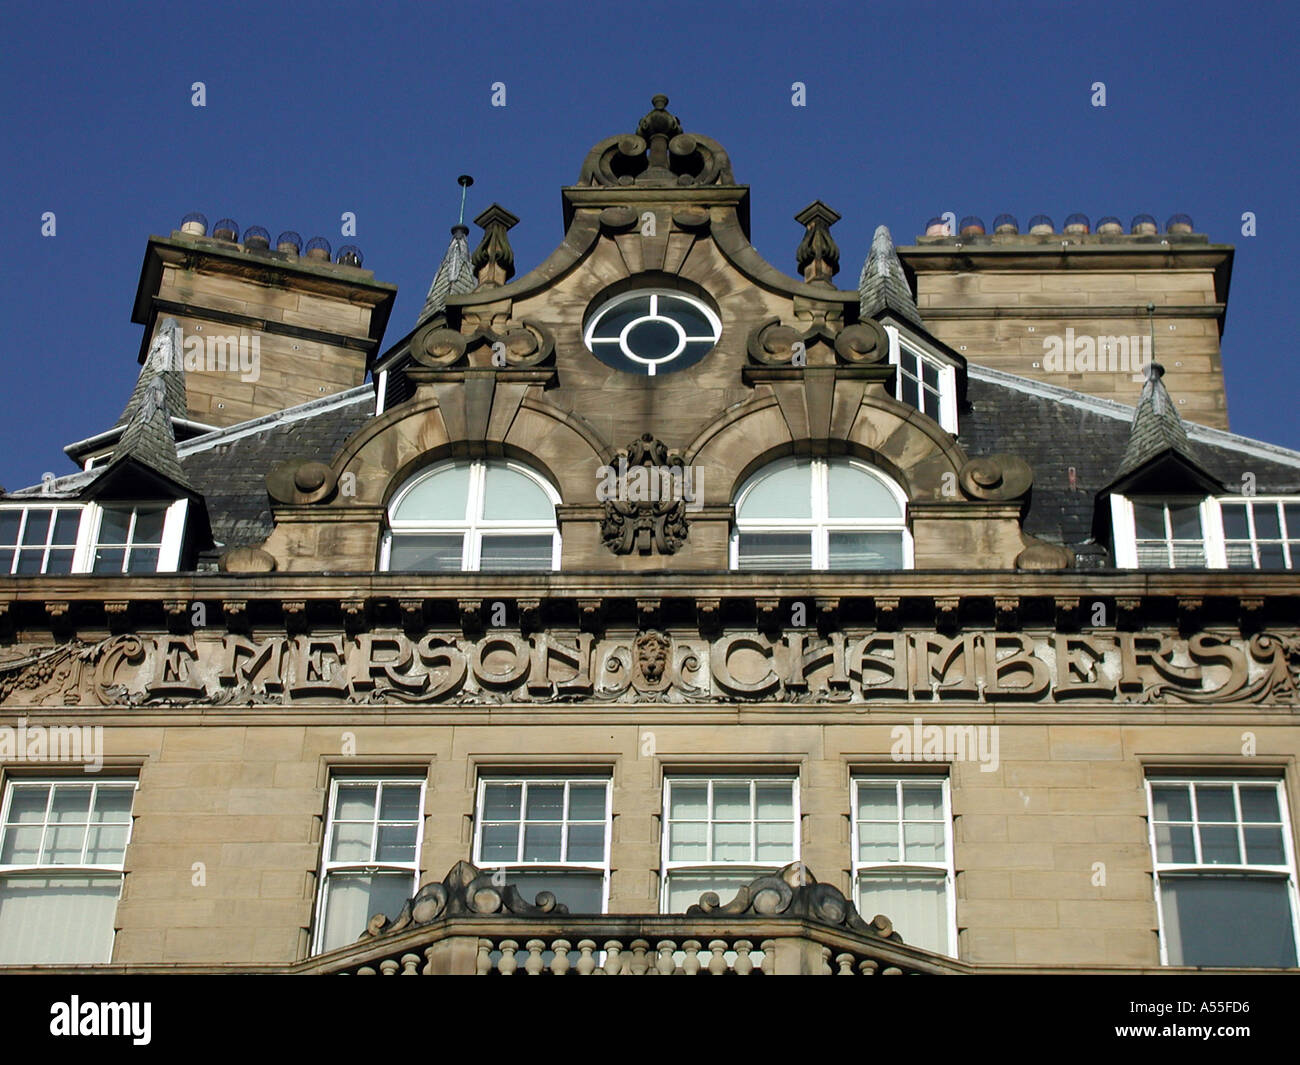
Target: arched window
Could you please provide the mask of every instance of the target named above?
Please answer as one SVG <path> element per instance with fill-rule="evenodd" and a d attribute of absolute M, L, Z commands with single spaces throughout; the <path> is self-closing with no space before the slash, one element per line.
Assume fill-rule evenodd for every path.
<path fill-rule="evenodd" d="M 865 463 L 854 460 L 795 459 L 778 462 L 761 469 L 747 481 L 736 497 L 736 524 L 732 540 L 732 568 L 744 570 L 898 570 L 912 565 L 912 541 L 905 526 L 906 496 L 894 482 Z"/>
<path fill-rule="evenodd" d="M 459 460 L 434 466 L 414 476 L 396 493 L 389 508 L 389 528 L 381 548 L 381 570 L 426 572 L 558 570 L 561 547 L 554 509 L 560 497 L 544 479 L 521 464 L 503 461 Z"/>

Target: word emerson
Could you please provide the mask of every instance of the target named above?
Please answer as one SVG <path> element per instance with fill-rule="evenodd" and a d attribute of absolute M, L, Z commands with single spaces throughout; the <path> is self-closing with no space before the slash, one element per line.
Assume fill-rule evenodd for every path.
<path fill-rule="evenodd" d="M 53 762 L 84 763 L 84 771 L 88 773 L 97 772 L 103 767 L 103 726 L 92 726 L 28 725 L 25 718 L 20 718 L 17 727 L 0 724 L 0 761 Z"/>
<path fill-rule="evenodd" d="M 49 1030 L 52 1036 L 131 1036 L 133 1045 L 148 1045 L 151 1040 L 151 1003 L 119 1002 L 81 1002 L 78 996 L 72 995 L 67 1002 L 60 1001 L 52 1004 Z"/>

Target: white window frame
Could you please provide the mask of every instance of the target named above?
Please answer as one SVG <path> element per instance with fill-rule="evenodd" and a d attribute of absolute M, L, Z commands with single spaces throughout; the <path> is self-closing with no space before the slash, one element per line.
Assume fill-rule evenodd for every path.
<path fill-rule="evenodd" d="M 1216 557 L 1214 568 L 1227 568 L 1227 537 L 1222 515 L 1223 505 L 1246 505 L 1247 517 L 1252 555 L 1255 564 L 1251 569 L 1258 572 L 1294 572 L 1300 570 L 1300 548 L 1293 549 L 1287 540 L 1300 540 L 1300 528 L 1293 530 L 1287 526 L 1284 505 L 1300 506 L 1300 496 L 1278 495 L 1232 495 L 1211 498 L 1209 502 L 1218 530 L 1217 543 L 1222 552 L 1221 557 Z M 1281 541 L 1284 557 L 1289 564 L 1286 570 L 1260 570 L 1258 548 L 1260 541 L 1255 532 L 1254 507 L 1261 504 L 1272 505 L 1278 509 L 1279 522 L 1283 535 Z M 1265 543 L 1277 542 L 1265 537 Z M 1243 566 L 1239 572 L 1248 572 Z"/>
<path fill-rule="evenodd" d="M 710 874 L 730 874 L 752 872 L 754 877 L 778 871 L 786 865 L 800 860 L 802 828 L 800 796 L 800 779 L 798 773 L 744 774 L 740 775 L 673 773 L 664 777 L 661 840 L 660 913 L 669 913 L 668 905 L 672 875 L 678 873 L 706 877 Z M 706 803 L 706 844 L 711 852 L 713 847 L 712 830 L 713 791 L 716 784 L 733 785 L 747 783 L 750 788 L 750 809 L 755 809 L 757 785 L 790 784 L 792 809 L 792 857 L 781 861 L 752 861 L 757 849 L 757 818 L 751 818 L 750 861 L 721 860 L 695 861 L 670 859 L 672 823 L 671 813 L 671 792 L 674 784 L 693 785 L 707 784 Z M 721 898 L 723 904 L 731 899 Z"/>
<path fill-rule="evenodd" d="M 948 940 L 950 947 L 947 956 L 958 957 L 958 933 L 956 907 L 954 841 L 950 778 L 945 774 L 890 775 L 862 772 L 853 774 L 850 799 L 851 845 L 851 897 L 856 907 L 861 899 L 860 882 L 861 876 L 882 873 L 928 876 L 938 880 L 941 873 L 945 888 Z M 940 784 L 942 791 L 945 860 L 941 862 L 907 861 L 903 828 L 905 823 L 902 787 L 907 784 Z M 898 854 L 903 857 L 893 862 L 864 862 L 860 860 L 859 812 L 858 787 L 863 783 L 873 785 L 894 783 L 898 808 Z M 864 914 L 863 919 L 870 920 L 875 914 Z"/>
<path fill-rule="evenodd" d="M 119 903 L 125 871 L 125 855 L 129 849 L 134 827 L 134 801 L 139 788 L 139 778 L 125 776 L 98 778 L 89 781 L 66 775 L 18 776 L 4 780 L 3 795 L 0 799 L 0 842 L 5 834 L 15 786 L 46 786 L 50 788 L 41 841 L 35 864 L 0 864 L 0 881 L 13 877 L 100 876 L 117 875 Z M 93 812 L 98 789 L 103 786 L 130 787 L 132 794 L 131 810 L 126 826 L 126 840 L 123 846 L 123 860 L 116 863 L 91 863 L 63 864 L 42 862 L 46 839 L 51 825 L 61 824 L 48 820 L 55 787 L 70 785 L 91 787 L 89 811 Z M 90 834 L 88 825 L 82 844 L 82 856 L 84 860 Z M 111 959 L 116 939 L 116 928 L 114 928 L 106 962 Z"/>
<path fill-rule="evenodd" d="M 312 936 L 312 954 L 321 953 L 326 927 L 328 890 L 331 873 L 349 873 L 408 872 L 411 877 L 411 887 L 408 898 L 415 894 L 419 886 L 425 818 L 427 777 L 414 774 L 396 774 L 336 774 L 331 776 L 322 846 Z M 419 811 L 416 821 L 416 834 L 413 859 L 409 862 L 377 861 L 336 861 L 329 859 L 332 848 L 339 785 L 363 785 L 374 784 L 379 786 L 376 791 L 374 824 L 376 828 L 371 845 L 372 854 L 377 841 L 377 826 L 382 823 L 379 815 L 382 805 L 382 785 L 419 786 Z"/>
<path fill-rule="evenodd" d="M 179 499 L 174 501 L 160 500 L 107 501 L 88 504 L 86 518 L 90 526 L 81 572 L 93 573 L 95 552 L 98 548 L 105 510 L 131 510 L 131 516 L 128 528 L 128 540 L 134 535 L 136 511 L 141 508 L 165 507 L 163 530 L 157 566 L 153 572 L 175 572 L 178 567 L 189 500 Z M 122 573 L 102 572 L 96 576 L 132 576 L 144 571 L 127 571 Z M 153 547 L 141 543 L 141 547 Z"/>
<path fill-rule="evenodd" d="M 479 777 L 476 795 L 472 857 L 474 865 L 485 870 L 513 870 L 521 872 L 587 873 L 600 875 L 602 879 L 600 913 L 608 913 L 612 835 L 612 780 L 608 775 L 590 774 L 535 775 L 531 774 L 486 774 Z M 526 861 L 521 858 L 509 862 L 482 858 L 482 833 L 485 822 L 484 805 L 488 785 L 521 785 L 519 829 L 516 854 L 522 856 L 525 828 L 529 822 L 526 817 L 528 786 L 538 784 L 565 784 L 564 804 L 561 822 L 561 859 L 556 861 Z M 572 861 L 567 858 L 569 817 L 570 785 L 575 784 L 602 784 L 605 790 L 604 857 L 602 862 Z"/>
<path fill-rule="evenodd" d="M 583 341 L 589 352 L 596 353 L 593 343 L 616 351 L 624 358 L 646 368 L 647 376 L 656 376 L 658 366 L 664 366 L 671 372 L 673 363 L 684 351 L 686 342 L 709 342 L 715 346 L 722 335 L 721 321 L 716 313 L 701 300 L 678 290 L 658 288 L 649 288 L 623 293 L 604 302 L 594 313 L 583 329 Z M 671 321 L 680 333 L 678 351 L 670 356 L 653 361 L 634 354 L 626 344 L 627 334 L 633 327 L 648 319 Z M 680 324 L 658 311 L 658 300 L 666 296 L 684 302 L 705 316 L 712 331 L 712 336 L 686 336 Z M 617 338 L 594 338 L 594 334 L 601 321 L 612 311 L 626 303 L 638 298 L 649 298 L 650 313 L 627 324 Z"/>
<path fill-rule="evenodd" d="M 957 408 L 956 367 L 926 352 L 921 347 L 902 341 L 899 329 L 892 325 L 884 325 L 889 338 L 889 362 L 898 368 L 895 381 L 894 398 L 900 402 L 905 402 L 902 397 L 903 352 L 928 364 L 939 371 L 939 410 L 935 412 L 920 411 L 939 423 L 944 430 L 955 435 L 960 431 Z"/>
<path fill-rule="evenodd" d="M 1169 965 L 1168 945 L 1161 889 L 1161 875 L 1188 877 L 1227 874 L 1286 880 L 1296 957 L 1300 960 L 1300 897 L 1297 893 L 1296 855 L 1286 786 L 1284 779 L 1272 777 L 1197 775 L 1168 777 L 1148 775 L 1146 781 L 1148 842 L 1152 861 L 1154 896 L 1157 914 L 1161 965 Z M 1240 811 L 1240 786 L 1261 786 L 1266 784 L 1276 787 L 1286 865 L 1270 866 L 1255 864 L 1220 864 L 1161 862 L 1158 856 L 1153 786 L 1168 785 L 1233 785 L 1235 808 Z M 1196 855 L 1202 855 L 1199 827 L 1202 823 L 1224 824 L 1228 822 L 1199 822 L 1195 790 L 1193 786 L 1189 791 L 1192 808 L 1192 837 Z M 1241 858 L 1246 859 L 1243 822 L 1236 821 Z"/>
<path fill-rule="evenodd" d="M 866 462 L 856 459 L 839 460 L 787 458 L 765 465 L 749 477 L 735 497 L 736 516 L 730 541 L 730 569 L 739 570 L 739 541 L 742 533 L 808 532 L 811 543 L 811 571 L 827 571 L 829 567 L 829 534 L 833 532 L 902 532 L 902 569 L 914 568 L 914 544 L 910 529 L 908 500 L 901 488 L 887 474 Z M 894 496 L 900 507 L 901 519 L 885 519 L 829 518 L 829 482 L 831 461 L 844 462 L 876 478 Z M 804 463 L 810 463 L 811 518 L 765 518 L 742 523 L 740 512 L 747 495 L 767 476 Z"/>
<path fill-rule="evenodd" d="M 77 539 L 72 547 L 71 573 L 84 572 L 84 560 L 86 553 L 86 539 L 89 534 L 87 518 L 88 505 L 80 503 L 62 503 L 51 501 L 24 500 L 21 504 L 0 504 L 0 511 L 14 511 L 20 513 L 19 526 L 17 534 L 18 549 L 8 571 L 0 573 L 0 578 L 7 576 L 57 576 L 61 574 L 47 574 L 44 569 L 48 564 L 50 547 L 49 538 L 53 532 L 52 522 L 45 546 L 29 545 L 24 546 L 21 542 L 28 518 L 28 512 L 32 510 L 64 510 L 79 512 Z M 42 559 L 42 572 L 38 574 L 19 574 L 16 570 L 20 552 L 39 550 L 44 552 Z"/>
<path fill-rule="evenodd" d="M 381 543 L 379 565 L 380 571 L 389 571 L 393 533 L 413 533 L 433 535 L 462 535 L 461 573 L 480 571 L 482 538 L 484 533 L 550 533 L 552 537 L 551 572 L 560 570 L 561 539 L 557 520 L 487 519 L 482 518 L 487 470 L 490 465 L 498 465 L 527 477 L 540 487 L 554 507 L 560 504 L 560 496 L 548 480 L 522 463 L 512 461 L 476 458 L 470 460 L 470 473 L 464 518 L 433 521 L 395 520 L 392 516 L 409 493 L 426 479 L 465 463 L 464 459 L 441 462 L 420 471 L 409 479 L 394 496 L 388 507 L 386 527 Z"/>
<path fill-rule="evenodd" d="M 1183 572 L 1204 569 L 1226 568 L 1221 521 L 1218 509 L 1212 498 L 1181 494 L 1167 496 L 1145 495 L 1130 497 L 1116 493 L 1110 496 L 1116 568 L 1153 570 L 1153 567 L 1139 567 L 1135 526 L 1134 501 L 1154 505 L 1159 504 L 1165 506 L 1165 522 L 1167 534 L 1170 528 L 1167 508 L 1169 504 L 1198 503 L 1205 559 L 1204 567 L 1180 567 Z M 1167 536 L 1166 545 L 1172 544 L 1172 539 Z"/>

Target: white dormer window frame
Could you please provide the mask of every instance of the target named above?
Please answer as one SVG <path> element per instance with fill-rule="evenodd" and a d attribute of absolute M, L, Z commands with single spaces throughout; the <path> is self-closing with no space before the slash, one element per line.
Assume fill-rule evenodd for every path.
<path fill-rule="evenodd" d="M 155 570 L 134 572 L 175 572 L 179 565 L 188 510 L 188 499 L 109 502 L 62 502 L 35 497 L 23 500 L 21 506 L 8 504 L 0 506 L 0 510 L 25 512 L 58 510 L 78 512 L 78 525 L 75 543 L 72 547 L 71 574 L 94 574 L 95 554 L 99 544 L 104 515 L 107 509 L 132 510 L 142 507 L 165 507 L 161 544 L 147 544 L 150 549 L 158 547 L 159 555 Z M 34 551 L 42 545 L 25 545 L 25 550 Z M 0 577 L 12 575 L 9 569 L 0 570 Z M 47 556 L 54 545 L 48 544 L 43 548 Z M 99 576 L 113 575 L 101 572 Z"/>
<path fill-rule="evenodd" d="M 944 430 L 955 435 L 959 430 L 956 396 L 956 367 L 938 358 L 916 345 L 901 340 L 899 328 L 887 323 L 884 327 L 889 337 L 889 362 L 898 368 L 895 384 L 894 398 L 901 402 L 906 402 L 903 398 L 903 379 L 905 375 L 917 382 L 918 394 L 924 395 L 924 384 L 908 366 L 908 361 L 924 363 L 938 372 L 938 411 L 927 410 L 923 399 L 921 412 L 937 421 Z"/>
<path fill-rule="evenodd" d="M 1165 541 L 1172 555 L 1173 544 L 1177 542 L 1173 536 L 1168 509 L 1168 505 L 1197 504 L 1205 562 L 1203 566 L 1171 566 L 1158 568 L 1199 569 L 1226 568 L 1219 514 L 1212 497 L 1180 494 L 1166 496 L 1140 495 L 1131 497 L 1116 493 L 1110 496 L 1115 560 L 1116 567 L 1122 569 L 1152 569 L 1157 567 L 1139 565 L 1135 519 L 1134 502 L 1165 507 Z"/>

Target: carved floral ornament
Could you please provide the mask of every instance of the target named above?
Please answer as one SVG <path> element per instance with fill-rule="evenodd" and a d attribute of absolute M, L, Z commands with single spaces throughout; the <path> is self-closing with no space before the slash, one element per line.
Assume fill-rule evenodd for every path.
<path fill-rule="evenodd" d="M 661 554 L 672 555 L 686 542 L 689 531 L 686 511 L 697 502 L 697 487 L 680 454 L 669 449 L 650 433 L 646 433 L 616 455 L 615 463 L 607 468 L 613 485 L 602 487 L 604 513 L 601 523 L 601 542 L 616 555 L 629 554 L 634 550 L 644 555 L 655 549 Z"/>
<path fill-rule="evenodd" d="M 667 111 L 668 97 L 661 94 L 652 98 L 652 110 L 641 119 L 635 133 L 608 138 L 595 146 L 585 159 L 577 185 L 680 187 L 736 184 L 727 154 L 717 142 L 707 137 L 685 133 L 677 117 Z"/>
<path fill-rule="evenodd" d="M 624 635 L 542 631 L 523 636 L 500 630 L 472 639 L 453 632 L 281 635 L 253 638 L 232 634 L 116 635 L 98 642 L 22 647 L 0 663 L 0 705 L 19 707 L 239 706 L 317 704 L 410 706 L 566 703 L 617 704 L 646 702 L 696 704 L 757 702 L 812 706 L 931 702 L 1157 704 L 1170 706 L 1293 705 L 1300 697 L 1300 634 L 1263 632 L 1247 637 L 1205 631 L 1183 638 L 1159 632 L 1059 633 L 832 630 L 823 636 L 793 631 L 778 637 L 752 631 L 731 632 L 711 640 L 647 628 Z"/>

